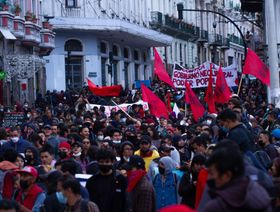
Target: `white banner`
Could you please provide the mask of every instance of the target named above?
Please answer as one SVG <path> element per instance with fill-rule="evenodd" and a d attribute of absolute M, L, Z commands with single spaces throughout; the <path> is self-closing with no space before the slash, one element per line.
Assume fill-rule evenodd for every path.
<path fill-rule="evenodd" d="M 126 104 L 121 104 L 117 106 L 109 106 L 103 105 L 91 104 L 87 104 L 86 107 L 87 110 L 91 110 L 95 107 L 101 108 L 100 107 L 100 106 L 104 106 L 105 108 L 105 113 L 107 117 L 109 117 L 111 113 L 112 109 L 113 110 L 117 111 L 121 109 L 118 108 L 122 108 L 124 111 L 128 112 L 129 106 L 130 108 L 133 104 L 142 105 L 145 112 L 146 111 L 149 109 L 148 103 L 140 100 L 140 101 L 134 103 Z"/>
<path fill-rule="evenodd" d="M 206 62 L 193 69 L 177 69 L 175 64 L 172 77 L 172 80 L 176 88 L 185 88 L 185 80 L 188 80 L 188 82 L 192 88 L 208 87 L 208 81 L 210 73 L 210 62 Z M 223 67 L 222 70 L 224 72 L 225 76 L 227 82 L 229 87 L 237 86 L 236 82 L 237 76 L 237 67 L 235 63 L 227 67 Z M 217 72 L 219 68 L 219 66 L 214 64 L 213 67 L 213 86 L 215 86 Z"/>

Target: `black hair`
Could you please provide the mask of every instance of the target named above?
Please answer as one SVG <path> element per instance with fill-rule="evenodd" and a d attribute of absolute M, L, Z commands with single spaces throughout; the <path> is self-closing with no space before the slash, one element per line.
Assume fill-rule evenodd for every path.
<path fill-rule="evenodd" d="M 235 109 L 236 108 L 237 109 L 241 109 L 239 110 L 243 111 L 243 109 L 241 105 L 236 105 L 232 108 Z"/>
<path fill-rule="evenodd" d="M 65 191 L 66 189 L 70 188 L 73 193 L 77 195 L 81 194 L 81 187 L 80 182 L 76 179 L 72 178 L 74 179 L 69 178 L 71 179 L 67 179 L 66 181 L 62 182 L 62 186 Z"/>
<path fill-rule="evenodd" d="M 192 142 L 192 144 L 195 144 L 199 146 L 204 146 L 206 149 L 207 145 L 207 140 L 205 136 L 203 134 L 202 136 L 200 135 L 198 136 L 196 136 Z"/>
<path fill-rule="evenodd" d="M 103 159 L 110 159 L 112 162 L 115 161 L 116 157 L 115 159 L 115 155 L 113 151 L 106 149 L 102 149 L 98 150 L 96 157 L 97 161 L 99 161 Z"/>
<path fill-rule="evenodd" d="M 1 127 L 0 130 L 0 140 L 6 140 L 7 138 L 7 130 L 6 132 L 5 128 Z"/>
<path fill-rule="evenodd" d="M 265 130 L 264 130 L 260 132 L 260 134 L 264 134 L 264 135 L 268 136 L 268 137 L 270 144 L 272 141 L 272 137 L 270 132 Z"/>
<path fill-rule="evenodd" d="M 68 171 L 70 174 L 74 176 L 77 173 L 78 167 L 77 168 L 78 164 L 73 160 L 69 160 L 71 159 L 63 161 L 62 160 L 61 167 L 61 171 L 65 173 L 66 172 Z"/>
<path fill-rule="evenodd" d="M 87 152 L 87 156 L 88 156 L 90 161 L 95 161 L 96 159 L 97 154 L 99 150 L 100 149 L 96 146 L 92 145 L 93 146 L 90 146 Z"/>
<path fill-rule="evenodd" d="M 236 116 L 235 112 L 230 109 L 226 109 L 224 110 L 218 115 L 217 120 L 224 121 L 228 120 L 235 121 L 237 120 L 237 116 Z"/>
<path fill-rule="evenodd" d="M 225 173 L 228 171 L 230 171 L 232 175 L 232 178 L 236 178 L 243 175 L 244 173 L 244 164 L 243 157 L 238 147 L 232 141 L 228 140 L 223 140 L 218 144 L 216 146 L 212 154 L 206 163 L 207 167 L 214 165 L 220 175 Z"/>
<path fill-rule="evenodd" d="M 50 155 L 54 155 L 54 151 L 53 147 L 49 144 L 45 144 L 40 151 L 40 154 L 44 152 L 48 152 Z"/>
<path fill-rule="evenodd" d="M 197 154 L 199 155 L 195 155 L 192 160 L 191 165 L 192 167 L 194 164 L 205 165 L 206 161 L 206 159 L 203 155 Z"/>
<path fill-rule="evenodd" d="M 3 156 L 3 160 L 4 160 L 14 163 L 16 161 L 18 154 L 14 149 L 8 149 L 4 152 Z"/>
<path fill-rule="evenodd" d="M 20 211 L 19 208 L 19 207 L 18 203 L 14 200 L 2 199 L 0 202 L 0 210 L 13 210 L 13 208 L 16 212 Z"/>

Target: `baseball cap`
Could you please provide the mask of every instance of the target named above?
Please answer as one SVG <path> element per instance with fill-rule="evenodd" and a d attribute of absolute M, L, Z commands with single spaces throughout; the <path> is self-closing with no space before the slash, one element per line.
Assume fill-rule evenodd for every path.
<path fill-rule="evenodd" d="M 271 133 L 271 135 L 277 139 L 280 139 L 280 129 L 274 129 Z"/>
<path fill-rule="evenodd" d="M 70 144 L 64 141 L 60 143 L 58 147 L 60 149 L 61 148 L 65 148 L 69 150 L 71 149 L 71 148 Z"/>
<path fill-rule="evenodd" d="M 73 143 L 72 143 L 71 147 L 77 146 L 82 147 L 83 147 L 83 146 L 81 142 L 77 142 L 77 141 Z"/>
<path fill-rule="evenodd" d="M 51 127 L 48 123 L 47 125 L 44 125 L 44 129 L 51 129 Z"/>
<path fill-rule="evenodd" d="M 38 172 L 34 167 L 30 166 L 25 166 L 24 168 L 16 172 L 21 173 L 26 173 L 31 175 L 36 178 L 38 177 Z"/>
<path fill-rule="evenodd" d="M 145 163 L 142 157 L 141 157 L 137 155 L 134 155 L 130 157 L 128 164 L 130 168 L 134 168 L 132 167 L 139 168 L 145 170 Z"/>

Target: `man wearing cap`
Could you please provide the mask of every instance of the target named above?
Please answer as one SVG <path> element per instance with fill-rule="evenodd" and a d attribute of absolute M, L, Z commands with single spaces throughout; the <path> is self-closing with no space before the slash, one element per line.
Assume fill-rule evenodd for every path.
<path fill-rule="evenodd" d="M 132 202 L 131 209 L 134 212 L 155 212 L 156 210 L 156 204 L 155 199 L 156 201 L 155 192 L 153 188 L 153 187 L 148 180 L 147 177 L 145 169 L 145 164 L 144 159 L 137 155 L 134 155 L 130 157 L 130 160 L 127 169 L 128 185 L 127 189 L 128 195 Z"/>
<path fill-rule="evenodd" d="M 21 170 L 17 172 L 20 174 L 20 186 L 21 188 L 18 194 L 15 198 L 16 200 L 20 205 L 20 211 L 23 212 L 39 212 L 39 208 L 43 203 L 46 197 L 45 194 L 41 188 L 35 183 L 38 176 L 38 172 L 37 171 L 34 167 L 30 166 L 26 166 Z"/>
<path fill-rule="evenodd" d="M 145 162 L 145 167 L 146 171 L 148 171 L 151 161 L 159 157 L 159 153 L 155 150 L 151 149 L 151 140 L 150 136 L 144 135 L 143 135 L 140 141 L 140 149 L 135 152 L 135 155 L 140 155 L 138 156 L 142 157 Z"/>

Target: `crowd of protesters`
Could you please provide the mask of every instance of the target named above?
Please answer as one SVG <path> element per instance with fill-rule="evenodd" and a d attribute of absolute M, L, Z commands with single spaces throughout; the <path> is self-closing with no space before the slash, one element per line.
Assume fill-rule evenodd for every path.
<path fill-rule="evenodd" d="M 106 114 L 104 105 L 112 105 L 111 98 L 98 97 L 90 93 L 85 86 L 81 92 L 48 92 L 44 95 L 38 95 L 35 103 L 15 104 L 14 108 L 0 107 L 0 115 L 3 120 L 4 112 L 24 112 L 26 119 L 24 124 L 6 128 L 0 128 L 0 204 L 0 211 L 51 211 L 58 212 L 62 211 L 119 212 L 154 212 L 176 204 L 181 204 L 188 207 L 187 211 L 280 211 L 280 110 L 273 105 L 266 102 L 266 92 L 259 81 L 245 81 L 239 96 L 233 94 L 228 103 L 216 105 L 217 114 L 205 113 L 198 123 L 194 121 L 189 107 L 185 105 L 183 90 L 173 90 L 161 83 L 154 82 L 151 89 L 172 108 L 176 102 L 180 109 L 180 113 L 171 112 L 169 117 L 155 117 L 141 106 L 134 103 L 141 99 L 141 90 L 126 90 L 118 97 L 112 98 L 117 104 L 132 103 L 127 112 L 129 116 L 121 110 L 113 110 Z M 102 106 L 89 109 L 86 104 L 96 104 Z M 203 104 L 203 91 L 197 94 Z"/>

